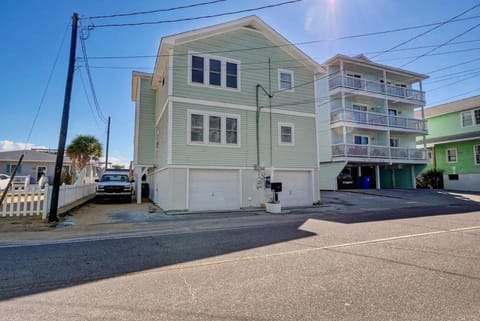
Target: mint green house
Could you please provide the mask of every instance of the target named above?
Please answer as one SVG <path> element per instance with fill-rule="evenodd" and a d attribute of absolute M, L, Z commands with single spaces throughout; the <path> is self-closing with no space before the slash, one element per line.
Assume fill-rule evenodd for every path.
<path fill-rule="evenodd" d="M 428 76 L 410 71 L 376 63 L 361 55 L 353 57 L 337 55 L 326 61 L 323 65 L 327 72 L 325 76 L 319 78 L 317 85 L 317 116 L 320 189 L 335 190 L 339 188 L 415 188 L 416 176 L 424 169 L 428 162 L 425 146 L 416 147 L 417 137 L 424 137 L 428 132 L 422 112 L 415 116 L 414 109 L 423 110 L 425 103 L 425 94 L 422 88 L 422 82 Z"/>
<path fill-rule="evenodd" d="M 137 184 L 145 177 L 150 187 L 150 198 L 165 210 L 192 210 L 235 209 L 259 206 L 273 197 L 267 182 L 283 182 L 283 191 L 278 195 L 283 207 L 309 205 L 319 199 L 317 136 L 314 80 L 325 72 L 322 67 L 257 17 L 250 16 L 229 22 L 162 38 L 153 74 L 133 72 L 132 99 L 135 103 L 134 165 Z"/>
<path fill-rule="evenodd" d="M 447 189 L 471 191 L 480 191 L 480 96 L 476 96 L 432 107 L 425 109 L 425 117 L 428 123 L 429 131 L 426 142 L 431 154 L 432 161 L 427 169 L 443 170 L 443 175 L 444 187 Z"/>

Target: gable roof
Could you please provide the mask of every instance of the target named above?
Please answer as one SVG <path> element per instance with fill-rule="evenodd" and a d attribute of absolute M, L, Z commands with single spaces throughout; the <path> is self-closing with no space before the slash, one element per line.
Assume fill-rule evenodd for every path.
<path fill-rule="evenodd" d="M 430 107 L 424 109 L 425 118 L 429 118 L 446 114 L 463 111 L 480 107 L 480 95 L 474 96 L 451 102 Z"/>
<path fill-rule="evenodd" d="M 316 73 L 326 73 L 322 66 L 294 45 L 275 30 L 258 17 L 254 15 L 215 25 L 181 33 L 163 37 L 159 48 L 155 65 L 152 83 L 153 88 L 160 83 L 162 75 L 161 71 L 166 69 L 168 62 L 169 51 L 177 44 L 182 44 L 197 40 L 200 38 L 204 38 L 232 31 L 241 28 L 249 28 L 260 32 L 273 43 Z"/>
<path fill-rule="evenodd" d="M 388 70 L 388 72 L 397 74 L 422 80 L 429 78 L 427 75 L 413 72 L 407 70 L 385 65 L 373 62 L 364 55 L 362 54 L 352 57 L 340 54 L 337 54 L 323 63 L 323 65 L 329 65 L 336 62 L 341 60 L 357 64 L 366 66 L 371 68 L 382 69 Z"/>
<path fill-rule="evenodd" d="M 0 152 L 0 162 L 2 161 L 17 162 L 23 152 L 24 155 L 23 162 L 37 162 L 56 163 L 56 154 L 50 153 L 31 150 L 17 150 L 15 151 L 8 151 Z M 66 156 L 64 158 L 64 163 L 71 163 L 70 157 Z"/>

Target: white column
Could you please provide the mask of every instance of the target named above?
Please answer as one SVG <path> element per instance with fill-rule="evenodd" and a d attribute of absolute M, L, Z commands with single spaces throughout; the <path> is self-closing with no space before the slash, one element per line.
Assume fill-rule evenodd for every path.
<path fill-rule="evenodd" d="M 380 167 L 381 166 L 377 165 L 375 167 L 376 184 L 376 189 L 381 189 L 380 182 Z"/>
<path fill-rule="evenodd" d="M 362 175 L 362 173 L 361 166 L 358 166 L 358 176 L 361 177 Z"/>
<path fill-rule="evenodd" d="M 142 201 L 141 194 L 141 186 L 142 188 L 141 182 L 141 178 L 142 168 L 140 167 L 141 168 L 136 167 L 134 171 L 134 175 L 136 188 L 135 192 L 136 194 L 136 198 L 137 204 L 141 204 L 141 199 Z"/>
<path fill-rule="evenodd" d="M 422 120 L 426 125 L 425 121 L 424 104 L 422 104 L 421 107 L 421 112 Z M 426 135 L 423 135 L 423 146 L 425 150 L 426 148 Z M 423 91 L 422 82 L 421 80 L 419 83 L 419 88 L 421 92 Z"/>
<path fill-rule="evenodd" d="M 415 170 L 415 166 L 413 164 L 409 167 L 411 168 L 411 173 L 412 183 L 413 189 L 416 189 L 416 179 Z"/>

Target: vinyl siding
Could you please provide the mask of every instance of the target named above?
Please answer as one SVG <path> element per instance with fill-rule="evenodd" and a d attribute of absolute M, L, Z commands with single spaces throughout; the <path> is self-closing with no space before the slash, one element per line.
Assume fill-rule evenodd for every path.
<path fill-rule="evenodd" d="M 156 130 L 156 140 L 158 140 L 158 148 L 156 148 L 156 163 L 158 168 L 162 168 L 166 166 L 168 162 L 168 107 L 167 105 L 165 112 L 160 120 Z"/>
<path fill-rule="evenodd" d="M 428 139 L 459 134 L 476 132 L 480 131 L 480 125 L 476 125 L 467 127 L 462 127 L 461 112 L 455 112 L 457 113 L 452 113 L 435 117 L 428 118 L 428 129 L 429 133 L 427 137 Z M 445 132 L 445 129 L 448 129 L 448 132 Z"/>
<path fill-rule="evenodd" d="M 137 164 L 153 164 L 155 155 L 155 110 L 156 102 L 155 91 L 151 89 L 151 79 L 140 79 L 140 96 L 139 111 L 138 115 L 139 119 L 138 138 L 137 136 L 138 144 L 138 155 Z"/>
<path fill-rule="evenodd" d="M 480 173 L 480 165 L 476 165 L 475 163 L 473 145 L 480 145 L 480 140 L 473 140 L 471 141 L 460 142 L 437 145 L 435 147 L 436 166 L 438 170 L 443 170 L 445 174 L 465 174 Z M 446 159 L 446 150 L 450 148 L 457 148 L 457 163 L 448 163 Z"/>
<path fill-rule="evenodd" d="M 313 73 L 282 49 L 277 47 L 245 51 L 246 48 L 265 47 L 275 45 L 258 32 L 246 28 L 242 28 L 230 32 L 191 42 L 184 45 L 175 46 L 174 69 L 174 79 L 173 92 L 174 96 L 246 105 L 255 106 L 256 85 L 260 84 L 268 90 L 269 86 L 269 71 L 268 59 L 271 58 L 271 86 L 272 92 L 278 90 L 278 69 L 284 69 L 294 71 L 294 87 L 300 84 L 309 83 L 295 89 L 294 92 L 283 92 L 275 94 L 271 103 L 278 109 L 290 110 L 313 113 L 315 112 L 314 102 Z M 221 89 L 204 86 L 188 85 L 188 56 L 189 50 L 200 53 L 202 52 L 223 51 L 215 55 L 240 61 L 240 91 Z M 262 104 L 268 104 L 267 100 L 263 99 Z M 266 97 L 262 92 L 260 97 Z M 236 51 L 224 52 L 230 50 L 240 50 Z"/>
<path fill-rule="evenodd" d="M 236 167 L 252 167 L 256 162 L 256 112 L 180 103 L 173 103 L 173 164 L 178 165 L 229 166 Z M 273 166 L 278 167 L 306 167 L 310 168 L 316 166 L 315 131 L 315 118 L 310 118 L 286 115 L 272 114 L 272 118 Z M 240 147 L 193 145 L 187 145 L 188 112 L 189 109 L 240 115 Z M 266 166 L 270 166 L 270 114 L 262 112 L 260 119 L 260 163 Z M 278 146 L 277 122 L 293 123 L 295 127 L 295 146 Z"/>

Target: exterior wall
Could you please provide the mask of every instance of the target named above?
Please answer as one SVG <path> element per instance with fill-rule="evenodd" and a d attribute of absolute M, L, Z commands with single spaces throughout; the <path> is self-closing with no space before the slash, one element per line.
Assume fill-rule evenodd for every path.
<path fill-rule="evenodd" d="M 330 113 L 332 109 L 331 102 L 328 97 L 329 95 L 328 80 L 328 76 L 322 76 L 316 83 L 316 93 L 318 98 L 316 107 L 317 111 L 316 121 L 317 123 L 317 133 L 319 162 L 323 162 L 331 160 L 331 144 L 330 121 Z"/>
<path fill-rule="evenodd" d="M 474 152 L 473 145 L 480 145 L 480 139 L 476 140 L 443 144 L 435 145 L 435 158 L 436 168 L 439 170 L 443 170 L 445 175 L 452 174 L 480 174 L 480 165 L 475 165 Z M 457 148 L 457 163 L 448 163 L 446 157 L 446 151 L 450 148 Z"/>
<path fill-rule="evenodd" d="M 151 193 L 156 204 L 166 211 L 169 210 L 182 210 L 187 209 L 186 198 L 186 192 L 187 180 L 186 169 L 169 168 L 153 173 L 153 184 L 150 185 Z"/>
<path fill-rule="evenodd" d="M 241 110 L 180 103 L 173 103 L 173 139 L 172 143 L 173 163 L 177 165 L 251 167 L 256 163 L 256 112 Z M 316 166 L 315 131 L 315 118 L 276 114 L 272 114 L 272 139 L 273 145 L 272 154 L 274 167 L 293 167 L 312 168 Z M 188 134 L 188 110 L 195 110 L 234 114 L 240 116 L 240 147 L 222 146 L 192 145 L 187 144 Z M 260 163 L 266 166 L 270 166 L 270 114 L 262 112 L 260 118 Z M 278 141 L 278 133 L 277 126 L 279 122 L 293 123 L 295 127 L 294 132 L 295 146 L 279 146 Z"/>
<path fill-rule="evenodd" d="M 162 168 L 166 166 L 168 162 L 168 138 L 169 140 L 168 133 L 168 105 L 165 111 L 162 116 L 156 128 L 156 135 L 155 139 L 157 144 L 156 147 L 156 154 L 155 163 L 158 168 Z"/>
<path fill-rule="evenodd" d="M 286 69 L 294 72 L 294 86 L 306 84 L 300 87 L 294 88 L 294 92 L 280 92 L 275 94 L 271 103 L 278 109 L 315 113 L 313 73 L 298 61 L 294 61 L 291 56 L 282 49 L 275 46 L 257 51 L 244 51 L 243 49 L 250 47 L 266 47 L 276 45 L 258 32 L 244 27 L 230 32 L 190 42 L 184 45 L 177 45 L 175 48 L 173 82 L 173 96 L 206 100 L 252 106 L 256 106 L 256 85 L 260 84 L 268 90 L 269 86 L 269 70 L 268 60 L 271 59 L 271 88 L 274 93 L 278 88 L 278 69 Z M 200 85 L 188 85 L 188 78 L 189 52 L 231 51 L 219 53 L 217 56 L 240 61 L 239 75 L 240 73 L 239 84 L 240 90 L 219 89 Z M 267 106 L 268 102 L 263 93 L 259 96 L 262 98 L 261 104 Z M 299 101 L 310 101 L 299 105 Z"/>
<path fill-rule="evenodd" d="M 37 183 L 37 167 L 42 166 L 47 167 L 47 171 L 48 183 L 51 184 L 53 183 L 54 174 L 55 170 L 55 163 L 43 162 L 22 162 L 19 169 L 16 174 L 18 176 L 30 176 L 30 183 Z M 15 165 L 17 162 L 10 162 L 0 161 L 0 173 L 5 173 L 3 174 L 11 175 L 9 169 L 10 165 Z M 72 165 L 70 164 L 64 164 L 64 168 Z"/>
<path fill-rule="evenodd" d="M 476 125 L 467 127 L 462 127 L 461 112 L 452 113 L 429 118 L 428 119 L 428 124 L 429 132 L 428 139 L 431 139 L 440 137 L 453 135 L 467 133 L 471 133 L 480 131 L 480 125 Z M 445 133 L 445 129 L 448 129 L 448 134 Z"/>
<path fill-rule="evenodd" d="M 151 79 L 140 78 L 140 83 L 139 102 L 137 114 L 139 118 L 137 131 L 138 135 L 137 140 L 137 157 L 136 164 L 153 164 L 155 159 L 155 120 L 156 98 L 155 91 L 151 89 Z"/>
<path fill-rule="evenodd" d="M 458 180 L 450 180 L 447 174 L 443 176 L 444 186 L 445 189 L 457 190 L 468 191 L 475 191 L 480 192 L 480 174 L 476 173 L 476 174 L 458 174 Z"/>

